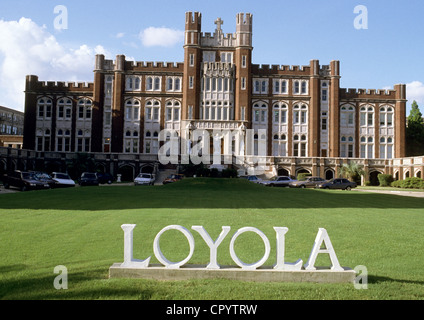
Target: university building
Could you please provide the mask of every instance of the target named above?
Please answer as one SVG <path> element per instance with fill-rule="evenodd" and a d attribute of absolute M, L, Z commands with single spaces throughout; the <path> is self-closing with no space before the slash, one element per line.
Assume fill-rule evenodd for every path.
<path fill-rule="evenodd" d="M 393 90 L 340 89 L 340 62 L 335 60 L 324 66 L 317 59 L 304 66 L 268 65 L 252 64 L 253 39 L 251 14 L 236 14 L 236 33 L 224 33 L 222 27 L 223 21 L 219 18 L 215 21 L 216 29 L 212 34 L 201 31 L 201 14 L 197 12 L 186 12 L 185 21 L 184 62 L 139 62 L 127 61 L 125 55 L 118 55 L 115 60 L 108 60 L 102 55 L 96 55 L 93 83 L 43 82 L 34 75 L 26 76 L 24 149 L 34 150 L 38 157 L 47 157 L 52 154 L 63 160 L 70 154 L 84 152 L 92 154 L 105 171 L 116 173 L 124 166 L 131 167 L 135 176 L 146 164 L 158 168 L 158 153 L 165 142 L 160 136 L 162 129 L 173 130 L 180 141 L 178 152 L 183 154 L 199 142 L 204 154 L 241 157 L 243 161 L 222 166 L 232 165 L 247 172 L 255 165 L 255 156 L 265 156 L 265 173 L 296 176 L 300 172 L 307 172 L 327 178 L 336 176 L 341 165 L 349 161 L 361 162 L 368 173 L 390 173 L 401 179 L 407 176 L 421 175 L 423 168 L 422 160 L 411 159 L 414 169 L 402 163 L 405 156 L 406 89 L 404 84 L 396 84 Z M 198 140 L 193 134 L 197 129 L 209 133 L 208 139 Z M 232 132 L 228 141 L 224 136 L 227 131 Z M 217 149 L 216 139 L 223 142 Z"/>

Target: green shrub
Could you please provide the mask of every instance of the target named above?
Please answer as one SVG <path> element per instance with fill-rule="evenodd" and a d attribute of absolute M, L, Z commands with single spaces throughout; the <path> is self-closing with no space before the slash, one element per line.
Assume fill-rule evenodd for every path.
<path fill-rule="evenodd" d="M 300 173 L 297 176 L 297 180 L 299 181 L 303 181 L 307 179 L 305 178 L 313 175 L 309 173 Z"/>
<path fill-rule="evenodd" d="M 365 181 L 364 185 L 365 183 L 365 186 L 371 186 L 372 185 L 371 181 Z"/>
<path fill-rule="evenodd" d="M 393 181 L 393 176 L 389 174 L 378 174 L 379 185 L 383 187 L 387 187 L 390 186 Z"/>
<path fill-rule="evenodd" d="M 221 174 L 223 178 L 237 178 L 237 170 L 233 168 L 227 168 L 223 170 Z"/>
<path fill-rule="evenodd" d="M 420 178 L 414 177 L 410 177 L 412 178 L 407 178 L 403 180 L 394 181 L 391 185 L 393 187 L 403 188 L 410 189 L 424 189 L 424 180 Z"/>

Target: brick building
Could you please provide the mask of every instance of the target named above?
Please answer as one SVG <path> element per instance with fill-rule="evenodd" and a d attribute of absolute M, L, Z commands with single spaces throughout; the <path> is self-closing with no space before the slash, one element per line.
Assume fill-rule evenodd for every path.
<path fill-rule="evenodd" d="M 164 142 L 160 140 L 161 129 L 174 130 L 182 141 L 192 141 L 189 145 L 181 142 L 179 152 L 187 151 L 197 143 L 192 131 L 201 129 L 210 134 L 210 141 L 203 141 L 203 153 L 246 157 L 237 167 L 246 170 L 253 165 L 248 156 L 265 156 L 265 172 L 294 175 L 305 171 L 328 178 L 335 176 L 341 164 L 350 160 L 362 163 L 368 172 L 382 172 L 404 176 L 403 168 L 395 168 L 393 160 L 405 157 L 406 88 L 403 84 L 396 84 L 393 90 L 340 89 L 340 61 L 332 61 L 327 65 L 321 65 L 317 59 L 304 66 L 268 65 L 252 64 L 252 14 L 236 14 L 236 33 L 223 34 L 221 18 L 217 18 L 215 33 L 203 33 L 201 29 L 201 13 L 187 11 L 185 20 L 184 61 L 177 63 L 127 61 L 124 55 L 118 55 L 115 60 L 108 60 L 102 55 L 96 55 L 93 83 L 40 82 L 37 76 L 27 75 L 26 84 L 24 148 L 41 152 L 87 152 L 99 154 L 127 154 L 129 159 L 151 159 L 157 155 Z M 220 149 L 214 147 L 214 139 L 225 141 L 224 135 L 213 136 L 220 131 L 232 131 L 230 142 L 222 143 Z"/>

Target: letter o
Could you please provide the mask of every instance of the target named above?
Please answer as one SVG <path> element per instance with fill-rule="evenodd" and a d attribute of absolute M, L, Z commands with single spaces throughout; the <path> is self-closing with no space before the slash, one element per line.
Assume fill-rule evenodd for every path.
<path fill-rule="evenodd" d="M 167 268 L 173 269 L 177 269 L 181 266 L 188 262 L 191 258 L 194 252 L 195 242 L 194 244 L 194 239 L 190 231 L 183 227 L 178 225 L 171 225 L 162 229 L 156 236 L 154 240 L 153 247 L 154 253 L 157 259 Z M 179 262 L 172 262 L 166 259 L 160 249 L 159 241 L 162 234 L 167 231 L 172 229 L 180 231 L 187 239 L 189 244 L 190 250 L 189 255 L 183 260 Z"/>
<path fill-rule="evenodd" d="M 270 251 L 270 243 L 268 239 L 264 233 L 258 229 L 253 227 L 245 227 L 238 230 L 233 236 L 230 243 L 230 254 L 234 262 L 243 269 L 248 270 L 254 270 L 258 268 L 264 264 L 269 257 Z M 264 243 L 265 247 L 265 253 L 263 257 L 258 261 L 252 264 L 247 264 L 240 260 L 235 253 L 234 244 L 238 236 L 245 232 L 253 232 L 259 235 L 262 239 Z"/>

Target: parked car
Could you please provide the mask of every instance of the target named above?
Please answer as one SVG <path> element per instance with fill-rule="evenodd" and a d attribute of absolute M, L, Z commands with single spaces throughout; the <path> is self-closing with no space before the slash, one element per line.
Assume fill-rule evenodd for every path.
<path fill-rule="evenodd" d="M 51 189 L 56 187 L 56 181 L 48 174 L 44 172 L 32 172 L 30 173 L 34 174 L 36 179 L 44 183 L 48 183 Z"/>
<path fill-rule="evenodd" d="M 81 176 L 78 181 L 79 185 L 84 186 L 98 186 L 99 184 L 96 173 L 84 172 Z"/>
<path fill-rule="evenodd" d="M 47 183 L 37 180 L 34 173 L 18 171 L 17 170 L 3 177 L 3 184 L 6 189 L 9 189 L 11 186 L 19 188 L 22 191 L 32 190 L 49 189 L 50 185 Z"/>
<path fill-rule="evenodd" d="M 155 175 L 148 173 L 140 173 L 134 180 L 134 184 L 135 186 L 140 185 L 153 185 L 155 180 Z"/>
<path fill-rule="evenodd" d="M 163 181 L 163 184 L 167 184 L 175 182 L 180 180 L 184 178 L 184 175 L 182 174 L 173 174 L 169 176 Z"/>
<path fill-rule="evenodd" d="M 304 181 L 294 181 L 289 184 L 289 187 L 294 188 L 314 188 L 318 185 L 323 183 L 327 181 L 326 180 L 320 177 L 316 177 L 312 176 L 311 177 L 307 177 Z"/>
<path fill-rule="evenodd" d="M 357 187 L 357 183 L 349 181 L 348 179 L 340 178 L 335 178 L 337 179 L 332 179 L 326 182 L 317 185 L 317 188 L 324 189 L 335 189 L 350 190 Z"/>
<path fill-rule="evenodd" d="M 294 182 L 296 180 L 292 180 L 290 177 L 286 176 L 276 176 L 268 180 L 264 180 L 259 183 L 266 186 L 275 187 L 288 187 L 290 183 Z"/>
<path fill-rule="evenodd" d="M 67 173 L 52 172 L 52 179 L 56 181 L 56 183 L 55 187 L 59 188 L 66 187 L 75 187 L 75 184 L 74 179 L 73 181 Z"/>
<path fill-rule="evenodd" d="M 114 178 L 111 174 L 107 173 L 96 173 L 97 178 L 100 184 L 112 184 L 113 180 L 114 182 Z"/>
<path fill-rule="evenodd" d="M 249 181 L 255 183 L 259 183 L 263 180 L 259 178 L 255 175 L 248 175 L 246 176 L 240 176 L 239 178 L 248 180 Z"/>

